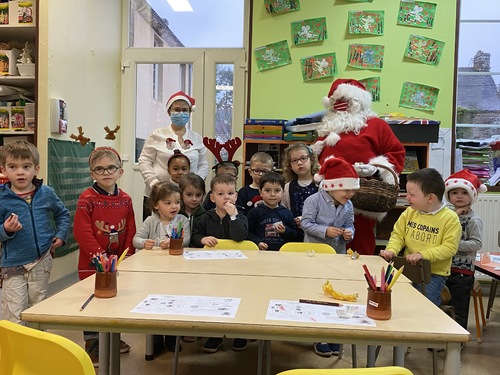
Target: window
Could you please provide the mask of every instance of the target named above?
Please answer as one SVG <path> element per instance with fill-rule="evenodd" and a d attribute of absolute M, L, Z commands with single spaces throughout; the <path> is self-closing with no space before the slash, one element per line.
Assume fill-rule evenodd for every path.
<path fill-rule="evenodd" d="M 461 0 L 458 58 L 457 111 L 456 138 L 463 139 L 489 138 L 500 133 L 500 46 L 497 41 L 500 30 L 500 2 L 488 0 Z"/>

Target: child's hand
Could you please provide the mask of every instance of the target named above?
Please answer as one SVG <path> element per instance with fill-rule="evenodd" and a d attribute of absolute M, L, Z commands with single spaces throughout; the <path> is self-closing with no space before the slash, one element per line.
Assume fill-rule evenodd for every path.
<path fill-rule="evenodd" d="M 391 251 L 385 250 L 381 250 L 379 254 L 382 257 L 386 260 L 389 261 L 391 261 L 394 255 L 395 254 Z"/>
<path fill-rule="evenodd" d="M 268 245 L 266 243 L 262 242 L 261 242 L 258 244 L 259 250 L 266 250 L 268 249 Z"/>
<path fill-rule="evenodd" d="M 344 229 L 343 234 L 343 239 L 346 241 L 350 241 L 352 238 L 352 231 L 348 229 Z"/>
<path fill-rule="evenodd" d="M 216 237 L 211 236 L 207 236 L 202 238 L 201 242 L 204 246 L 213 247 L 217 245 L 218 241 Z"/>
<path fill-rule="evenodd" d="M 419 253 L 414 253 L 406 256 L 406 260 L 411 264 L 413 265 L 417 265 L 417 263 L 424 257 Z"/>
<path fill-rule="evenodd" d="M 460 208 L 456 210 L 457 215 L 459 216 L 468 214 L 471 210 L 472 209 L 468 206 L 466 207 Z"/>
<path fill-rule="evenodd" d="M 297 228 L 301 228 L 301 216 L 299 216 L 294 219 L 294 220 Z"/>
<path fill-rule="evenodd" d="M 329 237 L 334 238 L 343 234 L 345 229 L 333 227 L 328 227 L 326 233 L 326 237 Z"/>
<path fill-rule="evenodd" d="M 5 232 L 9 233 L 13 233 L 18 231 L 22 229 L 22 224 L 19 222 L 17 214 L 12 213 L 4 222 L 4 228 Z"/>
<path fill-rule="evenodd" d="M 282 221 L 274 223 L 274 227 L 276 231 L 280 234 L 283 234 L 286 230 L 286 228 Z"/>
<path fill-rule="evenodd" d="M 228 201 L 224 204 L 224 208 L 226 212 L 229 216 L 237 215 L 238 213 L 236 206 L 232 203 Z"/>
<path fill-rule="evenodd" d="M 56 248 L 61 246 L 64 245 L 64 241 L 63 240 L 56 237 L 54 237 L 51 245 L 50 252 L 53 257 Z"/>
<path fill-rule="evenodd" d="M 153 249 L 153 248 L 155 244 L 155 240 L 150 239 L 146 239 L 144 243 L 144 249 L 150 250 Z"/>
<path fill-rule="evenodd" d="M 161 241 L 159 245 L 162 250 L 166 250 L 169 249 L 170 245 L 170 238 L 168 238 L 166 239 L 162 241 Z"/>

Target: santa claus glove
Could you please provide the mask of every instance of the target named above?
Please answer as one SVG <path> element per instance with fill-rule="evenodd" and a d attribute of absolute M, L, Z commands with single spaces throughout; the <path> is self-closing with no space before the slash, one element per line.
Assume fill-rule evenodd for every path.
<path fill-rule="evenodd" d="M 354 168 L 358 174 L 359 177 L 368 177 L 372 176 L 377 173 L 377 168 L 374 166 L 369 164 L 359 163 L 354 163 Z"/>

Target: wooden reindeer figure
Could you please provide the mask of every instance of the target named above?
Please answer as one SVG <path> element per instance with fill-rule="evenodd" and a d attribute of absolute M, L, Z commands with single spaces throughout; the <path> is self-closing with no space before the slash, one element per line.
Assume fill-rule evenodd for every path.
<path fill-rule="evenodd" d="M 75 140 L 76 141 L 80 142 L 81 147 L 82 146 L 85 146 L 90 140 L 90 138 L 86 137 L 84 137 L 84 133 L 83 128 L 82 126 L 78 126 L 77 129 L 79 132 L 78 136 L 77 136 L 73 134 L 70 135 L 70 138 Z"/>
<path fill-rule="evenodd" d="M 116 134 L 120 128 L 119 124 L 118 126 L 117 124 L 114 130 L 112 130 L 107 126 L 104 127 L 104 131 L 105 130 L 107 134 L 106 133 L 105 139 L 111 140 L 115 140 L 116 138 Z"/>

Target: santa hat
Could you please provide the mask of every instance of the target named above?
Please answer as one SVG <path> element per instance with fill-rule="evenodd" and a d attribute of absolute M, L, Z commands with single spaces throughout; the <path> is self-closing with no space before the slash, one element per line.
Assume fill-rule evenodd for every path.
<path fill-rule="evenodd" d="M 464 169 L 451 175 L 446 179 L 445 184 L 445 197 L 449 202 L 449 191 L 456 188 L 461 188 L 466 190 L 469 195 L 471 199 L 471 205 L 477 201 L 478 193 L 483 193 L 487 191 L 487 187 L 483 184 L 481 182 L 476 175 L 472 173 L 467 169 Z"/>
<path fill-rule="evenodd" d="M 168 111 L 174 102 L 178 100 L 182 100 L 186 102 L 189 106 L 192 112 L 193 111 L 194 111 L 196 107 L 195 104 L 195 99 L 181 91 L 180 91 L 171 95 L 166 104 L 166 107 Z"/>
<path fill-rule="evenodd" d="M 323 98 L 323 102 L 327 108 L 333 104 L 333 103 L 341 98 L 347 100 L 351 99 L 355 99 L 361 103 L 363 108 L 367 108 L 371 105 L 372 99 L 371 94 L 367 91 L 365 86 L 360 82 L 356 80 L 352 79 L 336 79 L 332 84 L 328 93 L 328 96 Z"/>
<path fill-rule="evenodd" d="M 322 187 L 324 191 L 341 190 L 346 190 L 359 189 L 360 187 L 359 178 L 357 173 L 351 164 L 344 160 L 343 158 L 328 157 L 322 165 L 318 173 L 314 177 L 314 179 L 317 183 L 323 181 Z"/>

